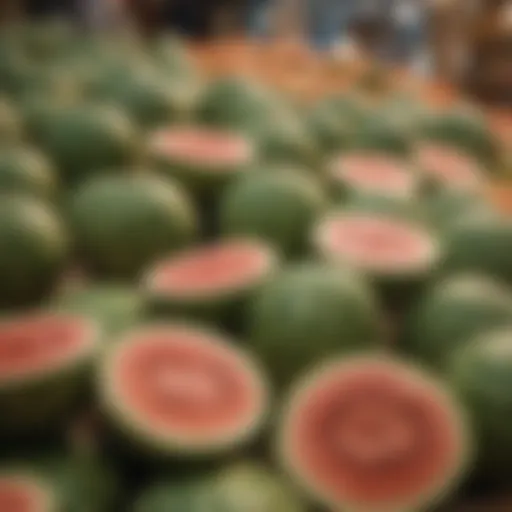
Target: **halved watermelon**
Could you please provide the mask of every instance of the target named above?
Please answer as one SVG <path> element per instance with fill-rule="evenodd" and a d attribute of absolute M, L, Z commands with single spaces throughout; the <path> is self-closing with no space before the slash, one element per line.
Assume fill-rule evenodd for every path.
<path fill-rule="evenodd" d="M 151 135 L 149 142 L 149 150 L 158 167 L 164 172 L 173 176 L 195 191 L 216 191 L 244 171 L 254 162 L 255 154 L 255 147 L 250 139 L 235 132 L 212 128 L 188 126 L 190 127 L 179 126 L 161 129 Z"/>
<path fill-rule="evenodd" d="M 408 168 L 406 163 L 395 157 L 385 154 L 362 152 L 353 152 L 336 157 L 330 168 L 330 177 L 339 194 L 349 199 L 355 196 L 368 196 L 389 197 L 399 199 L 408 199 L 415 195 L 416 187 L 416 177 Z"/>
<path fill-rule="evenodd" d="M 236 306 L 242 306 L 263 283 L 267 281 L 277 266 L 277 258 L 273 250 L 263 243 L 247 239 L 229 239 L 189 250 L 161 262 L 151 269 L 146 280 L 146 287 L 153 309 L 157 312 L 205 317 L 225 320 L 235 314 L 243 314 Z"/>
<path fill-rule="evenodd" d="M 41 478 L 17 469 L 0 472 L 0 510 L 3 512 L 60 512 L 58 498 L 52 486 Z"/>
<path fill-rule="evenodd" d="M 410 294 L 432 274 L 440 261 L 441 249 L 439 241 L 421 224 L 396 217 L 360 212 L 338 212 L 329 215 L 319 222 L 313 234 L 313 242 L 319 254 L 329 261 L 353 266 L 367 275 L 380 287 L 385 298 L 395 304 L 402 303 L 411 299 Z"/>
<path fill-rule="evenodd" d="M 17 434 L 40 427 L 45 427 L 64 418 L 69 410 L 79 398 L 85 383 L 85 378 L 95 353 L 99 333 L 95 324 L 84 317 L 61 314 L 34 313 L 0 322 L 0 423 L 0 432 Z"/>
<path fill-rule="evenodd" d="M 131 334 L 110 349 L 103 362 L 100 374 L 100 395 L 104 410 L 113 425 L 130 440 L 130 446 L 148 455 L 154 454 L 161 458 L 198 458 L 224 454 L 250 441 L 262 425 L 266 414 L 268 395 L 266 381 L 257 364 L 250 356 L 233 345 L 222 335 L 200 328 L 177 323 L 166 325 L 152 325 Z"/>
<path fill-rule="evenodd" d="M 283 465 L 294 478 L 313 498 L 335 510 L 353 510 L 369 512 L 388 512 L 425 509 L 453 488 L 463 474 L 469 460 L 470 437 L 463 413 L 449 392 L 427 375 L 402 363 L 379 358 L 359 356 L 335 361 L 314 370 L 303 378 L 292 391 L 279 424 L 278 449 Z"/>
<path fill-rule="evenodd" d="M 459 149 L 442 143 L 424 142 L 418 146 L 416 154 L 416 161 L 417 165 L 423 174 L 426 182 L 431 188 L 438 189 L 445 189 L 456 192 L 463 193 L 469 193 L 474 192 L 482 187 L 484 180 L 483 172 L 476 160 L 472 157 Z"/>

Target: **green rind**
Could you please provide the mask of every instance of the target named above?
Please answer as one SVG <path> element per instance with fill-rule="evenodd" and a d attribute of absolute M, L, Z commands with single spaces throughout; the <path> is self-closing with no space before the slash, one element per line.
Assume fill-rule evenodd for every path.
<path fill-rule="evenodd" d="M 438 371 L 445 372 L 449 366 L 452 354 L 465 345 L 475 336 L 490 329 L 512 324 L 512 292 L 501 283 L 485 276 L 466 274 L 461 274 L 446 278 L 429 289 L 405 320 L 404 330 L 401 348 L 409 356 Z"/>
<path fill-rule="evenodd" d="M 52 210 L 39 202 L 30 198 L 5 193 L 0 196 L 0 246 L 4 248 L 0 255 L 0 307 L 4 308 L 31 305 L 41 300 L 56 284 L 65 266 L 68 254 L 68 236 L 61 221 Z"/>
<path fill-rule="evenodd" d="M 99 105 L 79 105 L 46 110 L 42 106 L 32 123 L 36 123 L 36 140 L 40 145 L 52 158 L 56 162 L 64 182 L 68 184 L 75 185 L 89 178 L 93 173 L 97 173 L 106 168 L 121 168 L 134 162 L 140 149 L 137 142 L 136 132 L 130 121 L 122 112 L 110 107 L 106 107 Z"/>
<path fill-rule="evenodd" d="M 473 155 L 485 165 L 491 165 L 495 164 L 498 157 L 498 143 L 480 113 L 459 109 L 440 114 L 428 116 L 424 120 L 421 127 L 421 134 L 426 139 L 450 144 L 463 150 Z"/>
<path fill-rule="evenodd" d="M 92 284 L 64 291 L 56 296 L 48 305 L 48 309 L 55 311 L 81 315 L 95 320 L 101 325 L 105 341 L 109 341 L 113 338 L 143 322 L 145 317 L 146 305 L 142 294 L 135 288 L 118 284 L 106 284 Z"/>
<path fill-rule="evenodd" d="M 199 327 L 181 321 L 177 323 L 161 323 L 148 325 L 123 337 L 116 343 L 107 348 L 101 360 L 98 375 L 98 389 L 100 408 L 113 429 L 129 447 L 129 451 L 146 460 L 161 461 L 172 463 L 181 461 L 198 462 L 221 458 L 238 450 L 253 440 L 267 419 L 267 409 L 270 393 L 265 374 L 258 362 L 224 335 L 210 328 Z M 125 406 L 117 395 L 110 377 L 112 361 L 126 347 L 140 336 L 151 332 L 175 328 L 186 329 L 207 337 L 223 349 L 228 348 L 245 361 L 247 372 L 257 381 L 263 396 L 263 409 L 256 411 L 251 424 L 247 425 L 235 435 L 211 442 L 191 442 L 174 435 L 170 432 L 166 435 L 160 435 L 141 423 L 134 413 Z"/>
<path fill-rule="evenodd" d="M 315 221 L 328 207 L 328 198 L 321 184 L 311 176 L 286 169 L 273 169 L 263 172 L 256 172 L 239 180 L 228 189 L 222 200 L 220 207 L 220 231 L 226 235 L 259 237 L 280 250 L 284 255 L 295 256 L 303 254 L 309 246 L 308 239 L 310 230 Z"/>
<path fill-rule="evenodd" d="M 295 495 L 294 491 L 282 477 L 277 473 L 257 464 L 247 463 L 240 463 L 227 467 L 212 475 L 185 480 L 162 480 L 145 489 L 136 500 L 129 512 L 169 512 L 175 510 L 182 512 L 242 512 L 303 512 L 307 510 L 306 505 Z"/>
<path fill-rule="evenodd" d="M 288 394 L 278 420 L 278 425 L 275 437 L 275 448 L 279 462 L 286 472 L 313 500 L 336 511 L 359 512 L 363 510 L 367 512 L 405 512 L 430 510 L 432 506 L 443 502 L 451 496 L 455 488 L 461 484 L 471 466 L 474 458 L 473 435 L 464 406 L 452 390 L 417 366 L 384 356 L 373 356 L 356 355 L 349 357 L 339 358 L 313 366 L 297 381 L 293 385 Z M 338 503 L 332 497 L 310 481 L 297 466 L 288 446 L 288 433 L 287 416 L 291 415 L 300 402 L 302 397 L 315 383 L 329 372 L 346 368 L 366 362 L 379 362 L 396 366 L 396 372 L 401 372 L 413 382 L 421 382 L 427 390 L 431 390 L 448 407 L 453 411 L 463 450 L 458 466 L 449 477 L 438 484 L 435 489 L 418 496 L 414 503 L 400 504 L 390 507 L 374 509 L 361 508 L 359 504 Z"/>
<path fill-rule="evenodd" d="M 468 271 L 486 274 L 512 284 L 512 261 L 509 256 L 512 246 L 512 221 L 506 217 L 484 211 L 480 213 L 474 211 L 453 223 L 446 234 L 446 253 L 443 268 L 445 272 L 462 271 Z"/>
<path fill-rule="evenodd" d="M 0 435 L 11 437 L 35 435 L 37 431 L 45 431 L 65 421 L 81 399 L 83 394 L 87 390 L 99 340 L 100 332 L 95 323 L 87 320 L 86 325 L 89 331 L 84 334 L 87 338 L 87 342 L 76 357 L 62 365 L 39 372 L 0 383 L 0 414 L 2 421 L 0 425 Z M 24 316 L 16 318 L 22 323 Z M 10 323 L 12 319 L 2 321 Z"/>
<path fill-rule="evenodd" d="M 21 116 L 15 107 L 7 100 L 1 97 L 0 98 L 0 146 L 7 145 L 18 142 L 22 139 L 24 131 L 23 124 Z"/>
<path fill-rule="evenodd" d="M 187 196 L 177 184 L 150 176 L 107 176 L 93 180 L 76 192 L 71 205 L 71 222 L 74 229 L 79 255 L 89 268 L 100 274 L 116 278 L 133 278 L 146 269 L 151 263 L 167 254 L 183 248 L 196 238 L 198 227 L 197 215 Z"/>
<path fill-rule="evenodd" d="M 53 199 L 57 191 L 57 177 L 52 165 L 45 155 L 35 150 L 21 147 L 17 148 L 9 147 L 11 148 L 0 149 L 0 193 L 6 192 L 13 193 L 21 193 L 36 197 L 43 199 Z"/>
<path fill-rule="evenodd" d="M 512 414 L 512 405 L 508 391 L 511 385 L 512 372 L 511 329 L 507 327 L 481 333 L 471 339 L 467 345 L 455 353 L 451 361 L 450 382 L 470 412 L 472 423 L 478 443 L 476 473 L 485 480 L 507 485 L 512 473 L 512 459 L 510 447 L 512 443 L 512 433 L 508 427 Z"/>
<path fill-rule="evenodd" d="M 359 276 L 348 270 L 310 263 L 293 266 L 280 273 L 258 293 L 249 314 L 248 336 L 250 345 L 266 364 L 272 377 L 279 386 L 285 386 L 306 367 L 316 361 L 328 358 L 335 354 L 382 347 L 382 321 L 381 312 L 373 292 Z"/>

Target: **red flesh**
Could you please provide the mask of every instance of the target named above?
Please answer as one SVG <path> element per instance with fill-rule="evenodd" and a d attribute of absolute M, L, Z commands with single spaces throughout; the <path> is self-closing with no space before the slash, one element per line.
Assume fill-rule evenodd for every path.
<path fill-rule="evenodd" d="M 35 372 L 69 361 L 81 349 L 87 338 L 82 335 L 85 325 L 81 320 L 71 317 L 46 315 L 22 318 L 18 321 L 7 322 L 0 325 L 0 382 L 21 376 L 30 375 Z"/>
<path fill-rule="evenodd" d="M 457 149 L 439 144 L 424 143 L 418 150 L 418 162 L 420 167 L 435 179 L 448 187 L 463 188 L 472 188 L 478 185 L 481 179 L 479 168 L 473 159 Z"/>
<path fill-rule="evenodd" d="M 411 263 L 422 262 L 430 250 L 430 241 L 423 232 L 417 231 L 405 223 L 395 220 L 375 217 L 351 216 L 351 217 L 328 220 L 324 228 L 325 237 L 324 242 L 328 251 L 364 269 L 379 270 L 407 268 Z"/>
<path fill-rule="evenodd" d="M 142 423 L 149 425 L 153 431 L 191 438 L 208 439 L 237 430 L 251 423 L 256 411 L 261 409 L 263 398 L 259 385 L 252 373 L 248 373 L 245 362 L 237 353 L 205 336 L 188 330 L 175 328 L 142 336 L 116 360 L 111 377 L 122 401 L 140 418 Z"/>
<path fill-rule="evenodd" d="M 246 163 L 250 155 L 250 146 L 244 138 L 237 135 L 204 128 L 205 129 L 167 129 L 157 133 L 154 139 L 154 146 L 160 153 L 178 161 L 193 162 L 209 166 L 213 169 L 220 168 L 224 165 L 238 165 Z"/>
<path fill-rule="evenodd" d="M 43 497 L 41 491 L 36 487 L 28 484 L 14 477 L 0 477 L 0 511 L 5 512 L 47 512 L 40 504 Z"/>
<path fill-rule="evenodd" d="M 308 480 L 339 504 L 356 505 L 365 510 L 388 510 L 388 506 L 400 507 L 444 484 L 452 476 L 463 454 L 463 446 L 460 436 L 459 425 L 453 412 L 439 394 L 418 380 L 396 369 L 396 365 L 381 363 L 364 363 L 351 368 L 333 372 L 312 385 L 289 419 L 287 437 L 294 462 Z"/>
<path fill-rule="evenodd" d="M 406 195 L 411 192 L 413 185 L 413 176 L 400 161 L 386 155 L 374 154 L 357 154 L 344 155 L 337 160 L 334 166 L 334 175 L 363 190 L 363 191 L 392 193 L 402 195 Z"/>
<path fill-rule="evenodd" d="M 219 290 L 228 289 L 249 283 L 258 278 L 264 273 L 267 265 L 267 256 L 265 251 L 257 244 L 238 242 L 226 242 L 194 250 L 165 262 L 158 267 L 152 278 L 152 287 L 157 290 L 178 295 L 197 294 L 205 294 Z"/>

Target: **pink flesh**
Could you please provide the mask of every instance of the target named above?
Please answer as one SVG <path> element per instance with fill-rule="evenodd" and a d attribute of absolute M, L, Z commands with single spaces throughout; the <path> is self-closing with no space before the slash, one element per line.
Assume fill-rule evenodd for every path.
<path fill-rule="evenodd" d="M 162 265 L 155 273 L 152 284 L 155 289 L 173 294 L 202 294 L 244 285 L 261 276 L 265 270 L 267 261 L 266 255 L 260 247 L 254 244 L 242 242 L 226 242 L 194 250 L 184 255 L 170 260 Z"/>
<path fill-rule="evenodd" d="M 395 220 L 373 217 L 354 217 L 330 220 L 325 226 L 325 243 L 329 252 L 366 270 L 381 270 L 406 268 L 418 262 L 422 263 L 429 253 L 430 247 L 429 240 L 425 238 L 424 234 L 415 230 L 404 223 Z"/>
<path fill-rule="evenodd" d="M 155 148 L 163 154 L 173 159 L 189 162 L 196 162 L 200 164 L 209 166 L 213 169 L 220 168 L 224 165 L 235 165 L 244 164 L 249 157 L 250 149 L 245 138 L 229 133 L 223 133 L 216 130 L 200 129 L 177 130 L 169 129 L 156 134 L 154 141 Z"/>
<path fill-rule="evenodd" d="M 83 323 L 75 318 L 60 316 L 49 315 L 24 318 L 18 322 L 14 321 L 0 325 L 0 382 L 16 377 L 30 374 L 67 361 L 73 357 L 81 347 L 84 342 L 84 337 L 76 335 L 82 333 L 84 328 Z"/>
<path fill-rule="evenodd" d="M 118 360 L 112 373 L 115 388 L 119 390 L 122 400 L 144 424 L 150 425 L 152 430 L 167 434 L 189 437 L 193 436 L 208 439 L 249 426 L 260 409 L 263 400 L 258 383 L 252 373 L 248 373 L 245 363 L 237 354 L 206 337 L 176 328 L 173 332 L 159 333 L 141 337 L 131 348 L 126 350 Z"/>
<path fill-rule="evenodd" d="M 460 188 L 472 187 L 478 185 L 480 178 L 480 173 L 477 165 L 471 158 L 458 150 L 450 147 L 437 144 L 423 144 L 418 151 L 418 162 L 420 167 L 434 178 L 448 186 Z"/>
<path fill-rule="evenodd" d="M 381 365 L 367 366 L 363 364 L 349 372 L 337 373 L 322 382 L 313 385 L 290 419 L 287 435 L 296 465 L 315 486 L 341 504 L 352 504 L 379 509 L 387 505 L 405 503 L 445 482 L 455 468 L 462 453 L 460 437 L 451 411 L 441 401 L 434 399 L 429 388 L 422 388 L 410 377 L 402 375 L 392 366 Z"/>
<path fill-rule="evenodd" d="M 44 498 L 38 488 L 32 486 L 20 481 L 14 477 L 0 477 L 0 511 L 5 512 L 46 512 L 40 505 L 40 501 Z"/>
<path fill-rule="evenodd" d="M 413 178 L 401 162 L 386 155 L 374 154 L 353 154 L 340 157 L 336 162 L 334 168 L 334 173 L 338 178 L 346 181 L 350 184 L 364 190 L 372 192 L 383 192 L 406 195 L 410 192 L 413 186 Z"/>

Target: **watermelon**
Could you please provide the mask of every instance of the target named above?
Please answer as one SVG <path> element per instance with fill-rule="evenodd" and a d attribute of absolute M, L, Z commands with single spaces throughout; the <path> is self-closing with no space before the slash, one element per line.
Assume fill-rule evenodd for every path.
<path fill-rule="evenodd" d="M 292 378 L 313 362 L 330 357 L 334 354 L 366 349 L 379 348 L 383 333 L 381 312 L 373 292 L 358 275 L 346 269 L 310 263 L 300 263 L 284 270 L 262 288 L 256 296 L 248 316 L 248 336 L 251 346 L 266 364 L 274 380 L 279 387 L 286 386 Z"/>
<path fill-rule="evenodd" d="M 11 147 L 0 149 L 0 192 L 8 192 L 21 193 L 45 199 L 53 199 L 56 193 L 57 185 L 57 179 L 56 172 L 51 162 L 47 159 L 45 155 L 34 149 L 21 147 Z"/>
<path fill-rule="evenodd" d="M 307 125 L 314 136 L 320 148 L 327 152 L 337 152 L 346 146 L 351 134 L 351 126 L 349 121 L 341 116 L 332 109 L 329 103 L 325 102 L 316 104 L 306 112 Z"/>
<path fill-rule="evenodd" d="M 302 512 L 306 511 L 306 505 L 299 500 L 294 491 L 286 481 L 275 472 L 256 464 L 250 463 L 240 463 L 226 467 L 215 475 L 199 478 L 182 480 L 170 479 L 162 480 L 146 488 L 136 500 L 131 512 L 165 512 L 176 510 L 183 512 L 239 512 L 243 511 L 258 512 Z"/>
<path fill-rule="evenodd" d="M 430 510 L 430 506 L 452 492 L 465 474 L 471 459 L 471 434 L 464 412 L 450 392 L 434 379 L 415 368 L 400 362 L 367 356 L 358 356 L 354 358 L 337 359 L 312 370 L 295 383 L 287 399 L 278 424 L 277 448 L 282 465 L 298 484 L 302 486 L 314 500 L 334 510 L 363 510 L 367 512 L 418 510 Z"/>
<path fill-rule="evenodd" d="M 419 223 L 394 216 L 368 212 L 342 211 L 329 214 L 318 223 L 313 232 L 313 243 L 319 255 L 325 260 L 339 264 L 354 267 L 369 277 L 379 288 L 385 300 L 393 308 L 407 304 L 437 269 L 441 256 L 440 241 Z"/>
<path fill-rule="evenodd" d="M 94 319 L 102 327 L 102 331 L 108 340 L 133 327 L 143 321 L 145 314 L 145 302 L 140 292 L 132 287 L 109 283 L 92 283 L 61 291 L 49 304 L 49 309 L 56 311 L 82 315 Z"/>
<path fill-rule="evenodd" d="M 0 197 L 0 260 L 0 307 L 4 308 L 31 305 L 37 302 L 53 289 L 66 264 L 68 253 L 68 236 L 60 220 L 53 211 L 36 200 L 31 198 L 15 194 L 4 193 Z"/>
<path fill-rule="evenodd" d="M 417 188 L 417 179 L 406 163 L 394 157 L 383 154 L 367 152 L 348 152 L 336 157 L 330 166 L 329 173 L 331 182 L 339 197 L 350 200 L 354 197 L 362 196 L 379 197 L 408 200 L 415 196 Z"/>
<path fill-rule="evenodd" d="M 406 319 L 402 343 L 403 352 L 438 371 L 445 372 L 450 362 L 453 353 L 477 335 L 491 329 L 512 325 L 512 292 L 502 283 L 486 276 L 467 274 L 458 274 L 444 279 L 428 290 Z"/>
<path fill-rule="evenodd" d="M 219 222 L 221 232 L 227 235 L 259 237 L 281 250 L 286 256 L 295 256 L 303 254 L 308 247 L 309 232 L 314 222 L 327 209 L 328 199 L 326 192 L 320 183 L 312 176 L 306 173 L 287 168 L 269 168 L 271 169 L 252 173 L 238 180 L 226 192 L 222 199 L 220 207 Z"/>
<path fill-rule="evenodd" d="M 96 351 L 99 331 L 95 323 L 83 317 L 72 315 L 48 313 L 29 313 L 0 322 L 0 414 L 2 418 L 0 432 L 7 435 L 32 434 L 38 429 L 44 429 L 64 420 L 80 398 L 86 384 L 89 370 Z"/>
<path fill-rule="evenodd" d="M 122 112 L 110 107 L 84 105 L 48 110 L 39 112 L 35 137 L 43 149 L 53 158 L 62 174 L 63 181 L 74 185 L 86 179 L 93 173 L 97 173 L 106 168 L 114 168 L 121 167 L 133 161 L 137 147 L 134 128 Z"/>
<path fill-rule="evenodd" d="M 0 146 L 17 142 L 22 138 L 23 130 L 23 125 L 21 117 L 16 108 L 6 99 L 0 97 Z"/>
<path fill-rule="evenodd" d="M 271 278 L 277 266 L 277 257 L 271 249 L 262 243 L 246 239 L 228 239 L 191 249 L 156 264 L 149 272 L 145 281 L 145 287 L 152 309 L 157 312 L 165 312 L 172 315 L 181 315 L 232 322 L 236 316 L 243 316 L 247 302 L 261 286 Z"/>
<path fill-rule="evenodd" d="M 509 218 L 500 216 L 496 214 L 475 214 L 465 216 L 453 224 L 446 234 L 446 253 L 443 267 L 446 272 L 452 272 L 453 270 L 470 271 L 487 274 L 512 284 L 512 261 L 508 256 L 512 246 L 512 222 Z"/>
<path fill-rule="evenodd" d="M 451 383 L 468 409 L 477 438 L 478 443 L 476 472 L 482 479 L 507 486 L 512 472 L 512 457 L 509 448 L 512 438 L 510 430 L 507 426 L 512 416 L 512 402 L 507 391 L 510 387 L 512 360 L 510 348 L 512 330 L 508 327 L 495 329 L 480 333 L 453 355 L 449 375 Z"/>
<path fill-rule="evenodd" d="M 418 145 L 415 160 L 418 167 L 421 171 L 428 186 L 435 191 L 440 189 L 455 192 L 462 194 L 470 194 L 482 188 L 484 180 L 484 174 L 476 160 L 459 149 L 439 143 L 428 142 L 424 142 Z"/>
<path fill-rule="evenodd" d="M 132 175 L 128 176 L 105 176 L 92 180 L 79 189 L 73 197 L 71 208 L 71 221 L 73 226 L 80 257 L 88 267 L 100 274 L 117 278 L 128 278 L 136 276 L 154 261 L 175 250 L 183 248 L 195 238 L 197 231 L 197 221 L 195 212 L 186 195 L 176 183 L 162 181 L 156 177 L 143 175 Z"/>
<path fill-rule="evenodd" d="M 165 80 L 165 77 L 161 77 L 150 68 L 148 69 L 143 67 L 139 69 L 135 66 L 134 72 L 128 72 L 119 77 L 115 76 L 102 85 L 101 91 L 96 95 L 105 101 L 113 103 L 125 111 L 143 128 L 153 128 L 186 118 L 191 110 L 195 95 L 195 91 L 185 82 Z"/>
<path fill-rule="evenodd" d="M 255 157 L 255 149 L 251 140 L 241 135 L 223 130 L 195 127 L 171 127 L 161 129 L 151 135 L 149 142 L 149 151 L 157 167 L 161 169 L 164 174 L 173 176 L 180 181 L 188 188 L 197 193 L 217 193 L 240 174 L 245 171 L 253 164 Z"/>
<path fill-rule="evenodd" d="M 355 128 L 348 147 L 354 150 L 386 153 L 397 156 L 408 156 L 412 150 L 415 138 L 414 133 L 392 120 L 379 116 L 368 116 L 359 123 Z"/>
<path fill-rule="evenodd" d="M 197 478 L 195 479 L 182 479 L 176 480 L 162 479 L 143 489 L 137 497 L 129 512 L 168 512 L 174 510 L 178 510 L 182 512 L 226 512 L 226 508 L 220 507 L 221 504 L 215 499 L 213 490 L 210 481 L 204 478 Z"/>
<path fill-rule="evenodd" d="M 258 432 L 266 416 L 268 393 L 266 381 L 257 363 L 246 353 L 229 342 L 225 336 L 215 332 L 181 323 L 151 325 L 126 335 L 120 342 L 110 346 L 101 365 L 99 381 L 99 393 L 102 410 L 111 423 L 127 440 L 131 449 L 149 457 L 167 460 L 203 460 L 229 453 L 251 441 Z"/>
<path fill-rule="evenodd" d="M 18 468 L 5 468 L 0 473 L 0 510 L 7 512 L 60 512 L 61 506 L 58 495 L 52 485 L 43 477 Z"/>
<path fill-rule="evenodd" d="M 479 112 L 475 112 L 471 109 L 461 108 L 456 108 L 449 111 L 426 116 L 421 128 L 421 134 L 425 139 L 454 146 L 472 155 L 479 160 L 485 165 L 495 165 L 497 158 L 499 145 L 495 137 L 484 118 Z"/>

